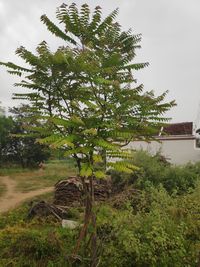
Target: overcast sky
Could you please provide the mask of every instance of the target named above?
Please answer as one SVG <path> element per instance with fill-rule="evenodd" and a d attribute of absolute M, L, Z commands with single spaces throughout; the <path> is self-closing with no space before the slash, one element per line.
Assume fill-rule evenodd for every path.
<path fill-rule="evenodd" d="M 124 29 L 132 28 L 134 33 L 142 33 L 143 38 L 141 43 L 142 47 L 138 52 L 137 59 L 138 62 L 149 62 L 150 66 L 148 68 L 138 71 L 135 75 L 139 82 L 143 83 L 146 90 L 154 90 L 156 94 L 161 94 L 164 90 L 169 90 L 168 100 L 175 99 L 177 103 L 177 107 L 172 109 L 169 114 L 174 122 L 191 121 L 195 121 L 197 117 L 200 101 L 200 94 L 199 94 L 200 82 L 200 0 L 194 0 L 98 0 L 90 0 L 80 1 L 76 0 L 76 4 L 88 3 L 92 8 L 99 4 L 102 8 L 105 15 L 109 13 L 118 6 L 120 11 L 118 20 Z M 13 61 L 20 64 L 19 60 L 15 55 L 16 48 L 22 45 L 33 52 L 35 48 L 42 40 L 46 40 L 54 50 L 58 44 L 55 37 L 51 35 L 40 21 L 40 15 L 45 14 L 56 22 L 55 15 L 56 7 L 60 6 L 64 1 L 46 0 L 0 0 L 0 61 Z M 13 87 L 13 83 L 16 82 L 16 78 L 7 74 L 4 68 L 0 68 L 0 100 L 6 108 L 17 104 L 17 102 L 11 99 L 13 93 L 19 89 Z M 66 1 L 65 3 L 69 4 L 72 2 Z"/>

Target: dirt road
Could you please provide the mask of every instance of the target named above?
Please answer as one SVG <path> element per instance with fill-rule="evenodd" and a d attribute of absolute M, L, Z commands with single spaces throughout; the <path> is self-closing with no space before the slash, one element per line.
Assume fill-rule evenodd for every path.
<path fill-rule="evenodd" d="M 42 194 L 44 194 L 53 191 L 53 187 L 49 187 L 42 189 L 40 189 L 25 193 L 15 192 L 16 185 L 17 185 L 16 181 L 15 181 L 7 176 L 0 176 L 0 179 L 3 184 L 5 184 L 6 188 L 6 190 L 5 194 L 1 197 L 0 198 L 0 213 L 5 212 L 13 208 L 14 208 L 24 201 L 26 200 Z"/>

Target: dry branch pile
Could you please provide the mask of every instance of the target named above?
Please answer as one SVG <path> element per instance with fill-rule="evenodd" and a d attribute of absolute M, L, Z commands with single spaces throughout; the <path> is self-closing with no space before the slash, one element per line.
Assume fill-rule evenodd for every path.
<path fill-rule="evenodd" d="M 28 213 L 28 219 L 31 219 L 36 216 L 42 217 L 46 217 L 51 215 L 58 219 L 59 220 L 61 220 L 67 217 L 67 208 L 65 207 L 57 206 L 53 204 L 50 204 L 44 201 L 41 201 L 32 206 Z"/>
<path fill-rule="evenodd" d="M 74 205 L 78 205 L 76 204 L 82 205 L 84 200 L 83 199 L 83 187 L 81 182 L 79 178 L 75 177 L 69 177 L 68 179 L 62 180 L 55 184 L 54 204 L 59 205 L 67 206 Z M 111 193 L 111 184 L 109 181 L 105 180 L 95 180 L 94 183 L 94 193 L 95 201 L 103 201 L 107 199 L 108 199 Z"/>
<path fill-rule="evenodd" d="M 54 199 L 52 204 L 48 203 L 44 201 L 41 201 L 33 205 L 29 211 L 28 218 L 32 218 L 36 216 L 45 217 L 52 215 L 59 220 L 63 220 L 61 219 L 67 218 L 67 211 L 69 207 L 83 205 L 84 203 L 83 185 L 78 177 L 69 177 L 68 179 L 62 180 L 55 184 Z M 94 179 L 94 193 L 95 201 L 104 201 L 110 197 L 111 193 L 111 182 L 104 180 L 98 181 Z"/>
<path fill-rule="evenodd" d="M 110 197 L 112 193 L 112 189 L 111 182 L 107 180 L 96 180 L 94 183 L 94 195 L 95 201 L 104 201 Z"/>
<path fill-rule="evenodd" d="M 140 190 L 136 190 L 135 188 L 130 187 L 128 188 L 124 188 L 121 192 L 114 195 L 110 201 L 110 202 L 113 207 L 118 209 L 123 208 L 125 203 L 130 202 L 131 205 L 133 206 L 137 206 L 138 202 L 139 202 L 141 197 L 141 193 Z"/>
<path fill-rule="evenodd" d="M 61 205 L 66 206 L 64 205 L 70 206 L 75 204 L 81 204 L 82 202 L 82 185 L 80 181 L 77 177 L 70 177 L 70 178 L 63 180 L 60 181 L 55 184 L 54 200 L 54 204 L 57 205 Z"/>

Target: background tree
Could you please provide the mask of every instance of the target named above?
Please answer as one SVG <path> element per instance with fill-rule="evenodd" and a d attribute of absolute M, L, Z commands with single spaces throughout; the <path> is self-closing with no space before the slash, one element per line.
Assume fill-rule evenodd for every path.
<path fill-rule="evenodd" d="M 91 239 L 91 266 L 97 266 L 96 228 L 95 217 L 93 210 L 94 193 L 93 184 L 94 178 L 105 178 L 105 171 L 98 170 L 96 164 L 103 161 L 102 151 L 106 152 L 106 157 L 121 159 L 120 161 L 107 161 L 107 167 L 131 173 L 136 168 L 127 161 L 132 155 L 123 147 L 132 140 L 136 139 L 149 140 L 157 131 L 161 124 L 167 120 L 162 115 L 173 106 L 175 102 L 163 103 L 166 93 L 156 98 L 152 92 L 143 92 L 143 84 L 137 85 L 132 71 L 146 67 L 148 63 L 133 63 L 136 51 L 142 36 L 132 34 L 131 30 L 122 31 L 120 25 L 114 20 L 118 13 L 117 9 L 103 19 L 101 12 L 101 8 L 97 6 L 91 16 L 88 4 L 82 5 L 79 11 L 74 3 L 69 6 L 63 4 L 57 11 L 57 18 L 62 27 L 58 28 L 45 14 L 40 18 L 51 33 L 65 41 L 65 45 L 58 48 L 55 52 L 51 52 L 45 41 L 38 45 L 36 55 L 21 46 L 16 52 L 29 66 L 25 68 L 12 63 L 0 63 L 9 68 L 9 73 L 25 77 L 22 81 L 15 85 L 30 89 L 30 93 L 22 94 L 15 94 L 15 98 L 30 100 L 30 110 L 38 113 L 34 118 L 35 130 L 40 135 L 39 141 L 43 144 L 48 144 L 53 148 L 60 148 L 65 149 L 65 156 L 71 156 L 76 160 L 78 168 L 78 174 L 82 182 L 85 194 L 85 221 L 75 251 L 77 253 L 82 239 L 86 234 L 89 221 L 93 223 L 93 231 Z M 42 127 L 37 126 L 42 122 Z"/>
<path fill-rule="evenodd" d="M 37 114 L 28 112 L 27 105 L 22 105 L 18 107 L 14 107 L 9 110 L 13 117 L 12 117 L 14 122 L 14 126 L 11 133 L 10 140 L 8 144 L 8 150 L 10 155 L 9 160 L 16 163 L 20 164 L 23 168 L 26 167 L 38 167 L 39 163 L 48 159 L 51 155 L 50 150 L 46 145 L 40 144 L 37 142 L 34 130 L 33 130 L 36 126 L 33 122 L 34 116 Z"/>
<path fill-rule="evenodd" d="M 0 103 L 0 117 L 5 116 L 5 109 L 2 105 L 1 107 L 1 100 Z"/>
<path fill-rule="evenodd" d="M 7 151 L 7 147 L 10 139 L 9 136 L 12 130 L 14 123 L 11 117 L 0 116 L 0 165 L 2 165 L 8 160 L 6 160 L 8 155 Z"/>
<path fill-rule="evenodd" d="M 31 122 L 28 118 L 28 122 L 26 122 L 26 118 L 31 115 L 26 112 L 26 104 L 21 106 L 10 109 L 10 113 L 14 116 L 5 117 L 5 116 L 0 117 L 0 163 L 3 167 L 3 165 L 10 165 L 14 164 L 21 165 L 22 168 L 29 167 L 34 167 L 38 166 L 38 163 L 45 160 L 49 158 L 50 154 L 50 150 L 44 145 L 40 144 L 36 142 L 36 137 L 34 137 L 34 131 L 30 128 L 34 125 L 31 125 Z"/>

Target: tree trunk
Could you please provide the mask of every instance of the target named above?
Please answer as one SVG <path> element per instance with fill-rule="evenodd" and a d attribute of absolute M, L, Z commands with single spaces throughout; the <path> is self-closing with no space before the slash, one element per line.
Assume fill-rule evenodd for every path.
<path fill-rule="evenodd" d="M 90 263 L 90 267 L 96 267 L 98 262 L 97 255 L 97 244 L 96 223 L 96 216 L 93 210 L 94 202 L 94 193 L 93 176 L 89 177 L 89 182 L 85 181 L 85 177 L 81 177 L 84 193 L 85 199 L 84 201 L 85 207 L 84 224 L 80 232 L 75 248 L 73 252 L 73 256 L 75 259 L 77 255 L 81 245 L 81 243 L 86 237 L 89 224 L 91 223 L 93 230 L 93 231 L 90 238 L 89 236 L 89 241 L 88 245 L 90 249 L 90 256 L 91 258 Z"/>
<path fill-rule="evenodd" d="M 91 250 L 91 262 L 90 266 L 92 267 L 96 267 L 97 265 L 97 241 L 96 224 L 96 216 L 93 210 L 94 202 L 95 201 L 94 196 L 94 184 L 93 186 L 94 177 L 90 177 L 89 181 L 90 185 L 90 190 L 91 208 L 91 223 L 93 228 L 93 232 L 91 238 L 91 242 L 90 246 Z"/>
<path fill-rule="evenodd" d="M 79 237 L 76 244 L 75 248 L 73 252 L 73 255 L 75 258 L 80 248 L 81 243 L 84 238 L 85 238 L 87 234 L 87 230 L 89 223 L 91 215 L 91 207 L 92 209 L 90 198 L 89 190 L 88 186 L 85 181 L 85 179 L 84 177 L 80 177 L 83 185 L 83 190 L 85 198 L 84 202 L 85 208 L 84 223 L 79 235 Z"/>

